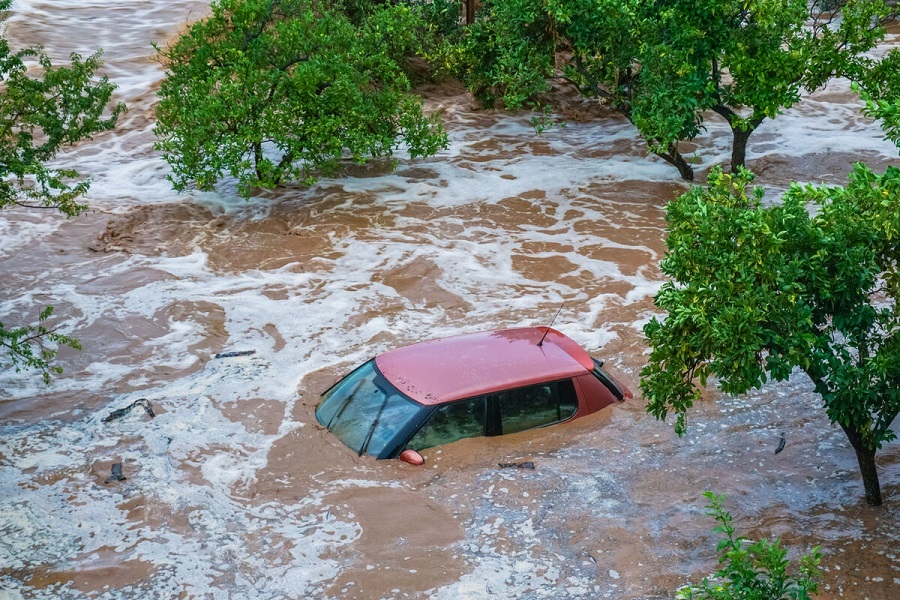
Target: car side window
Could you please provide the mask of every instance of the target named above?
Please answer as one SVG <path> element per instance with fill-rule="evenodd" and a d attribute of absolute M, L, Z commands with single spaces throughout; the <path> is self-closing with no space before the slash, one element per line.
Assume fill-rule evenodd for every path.
<path fill-rule="evenodd" d="M 566 420 L 574 415 L 577 409 L 577 397 L 573 382 L 569 380 L 564 380 L 501 392 L 497 394 L 501 423 L 501 434 L 507 434 L 522 431 Z"/>
<path fill-rule="evenodd" d="M 482 396 L 439 406 L 409 442 L 407 447 L 417 451 L 465 438 L 476 437 L 484 435 L 487 405 L 486 397 Z"/>

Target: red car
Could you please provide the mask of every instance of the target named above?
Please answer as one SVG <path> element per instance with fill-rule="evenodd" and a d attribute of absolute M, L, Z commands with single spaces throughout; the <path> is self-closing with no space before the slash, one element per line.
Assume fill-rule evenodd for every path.
<path fill-rule="evenodd" d="M 631 398 L 631 392 L 602 369 L 602 364 L 564 334 L 545 326 L 473 333 L 424 342 L 381 354 L 351 372 L 324 393 L 316 412 L 317 420 L 359 455 L 366 454 L 380 459 L 398 457 L 417 465 L 423 461 L 417 451 L 468 437 L 503 435 L 568 421 L 596 412 L 613 403 Z"/>

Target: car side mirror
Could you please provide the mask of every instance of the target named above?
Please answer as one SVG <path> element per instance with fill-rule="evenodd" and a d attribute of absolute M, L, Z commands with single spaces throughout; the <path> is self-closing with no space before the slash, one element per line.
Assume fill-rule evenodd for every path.
<path fill-rule="evenodd" d="M 412 449 L 406 449 L 400 453 L 399 458 L 401 460 L 412 465 L 419 466 L 425 463 L 424 457 L 416 451 Z"/>

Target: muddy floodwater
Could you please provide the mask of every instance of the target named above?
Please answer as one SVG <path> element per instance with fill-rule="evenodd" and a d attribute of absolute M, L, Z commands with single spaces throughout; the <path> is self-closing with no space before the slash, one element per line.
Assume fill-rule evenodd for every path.
<path fill-rule="evenodd" d="M 174 192 L 165 179 L 168 168 L 153 147 L 153 105 L 164 70 L 154 60 L 150 42 L 163 43 L 207 11 L 206 1 L 16 0 L 6 27 L 13 48 L 41 43 L 57 61 L 103 47 L 106 73 L 119 85 L 117 98 L 130 106 L 116 130 L 77 147 L 60 160 L 94 176 L 87 214 L 69 220 L 47 212 L 4 210 L 0 217 L 0 314 L 6 326 L 33 321 L 42 305 L 56 306 L 56 324 L 79 338 L 85 349 L 61 353 L 64 374 L 45 387 L 33 373 L 0 373 L 0 598 L 261 598 L 614 598 L 673 598 L 675 588 L 715 571 L 713 523 L 704 513 L 703 490 L 725 492 L 739 532 L 752 537 L 781 536 L 793 556 L 821 544 L 825 577 L 820 597 L 883 600 L 900 598 L 900 444 L 888 444 L 877 459 L 886 504 L 867 508 L 853 453 L 840 430 L 830 425 L 804 376 L 739 398 L 714 393 L 693 413 L 685 439 L 646 414 L 640 397 L 564 426 L 491 439 L 472 439 L 425 451 L 424 467 L 358 457 L 315 424 L 314 409 L 320 395 L 341 373 L 379 352 L 429 338 L 492 328 L 546 324 L 563 304 L 554 326 L 586 347 L 634 390 L 647 353 L 640 329 L 655 312 L 651 298 L 663 282 L 657 266 L 664 250 L 664 203 L 687 188 L 670 166 L 648 155 L 632 127 L 620 119 L 580 120 L 592 107 L 569 105 L 568 125 L 536 136 L 526 116 L 478 110 L 464 90 L 446 81 L 422 86 L 429 111 L 441 111 L 452 145 L 428 160 L 375 161 L 309 187 L 291 186 L 243 201 L 228 180 L 214 193 Z M 793 180 L 840 184 L 858 159 L 882 170 L 899 159 L 876 125 L 862 117 L 846 82 L 835 82 L 753 134 L 748 161 L 774 199 Z M 730 153 L 725 125 L 711 115 L 696 148 L 698 179 Z M 499 468 L 497 463 L 533 461 L 534 470 Z M 147 400 L 118 419 L 106 418 L 142 398 Z M 213 358 L 229 351 L 253 351 L 240 357 Z"/>

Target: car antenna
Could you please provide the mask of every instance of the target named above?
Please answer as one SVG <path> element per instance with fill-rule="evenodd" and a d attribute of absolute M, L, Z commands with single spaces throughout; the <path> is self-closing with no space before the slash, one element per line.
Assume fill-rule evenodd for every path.
<path fill-rule="evenodd" d="M 543 342 L 556 319 L 560 313 L 565 304 L 565 300 L 559 308 L 557 312 L 551 321 L 549 325 L 545 330 L 543 335 L 537 345 L 538 346 L 542 346 Z"/>

